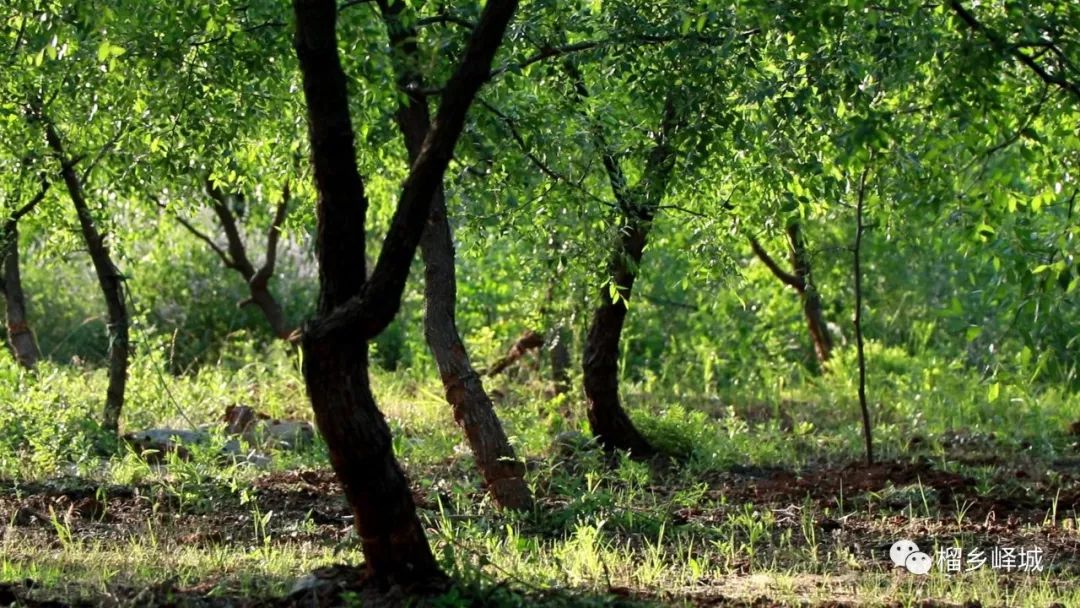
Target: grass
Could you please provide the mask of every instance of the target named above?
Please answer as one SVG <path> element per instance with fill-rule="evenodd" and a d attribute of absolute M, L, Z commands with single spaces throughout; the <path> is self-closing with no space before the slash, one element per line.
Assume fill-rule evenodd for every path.
<path fill-rule="evenodd" d="M 445 604 L 490 602 L 601 605 L 624 603 L 694 605 L 730 599 L 749 603 L 763 597 L 778 604 L 817 604 L 837 600 L 866 605 L 915 606 L 926 602 L 1019 606 L 1078 605 L 1080 458 L 1068 424 L 1080 419 L 1080 398 L 1059 391 L 999 381 L 996 388 L 961 368 L 874 345 L 870 350 L 871 387 L 880 466 L 858 466 L 861 443 L 848 353 L 842 352 L 827 376 L 766 383 L 751 391 L 678 390 L 661 378 L 628 383 L 623 393 L 637 423 L 672 459 L 646 463 L 606 455 L 586 443 L 552 445 L 556 434 L 586 429 L 582 407 L 575 397 L 545 397 L 545 388 L 528 368 L 490 382 L 501 418 L 528 467 L 539 508 L 528 515 L 496 512 L 480 485 L 467 449 L 436 384 L 418 372 L 376 373 L 377 398 L 394 431 L 394 446 L 414 485 L 434 552 L 462 586 L 444 597 Z M 190 597 L 281 598 L 302 574 L 322 566 L 363 561 L 345 506 L 319 444 L 301 453 L 275 453 L 267 469 L 221 459 L 212 448 L 154 465 L 128 450 L 103 458 L 92 419 L 105 381 L 101 371 L 45 363 L 34 378 L 11 367 L 0 441 L 0 582 L 34 581 L 26 597 L 97 600 L 112 593 L 135 599 L 136 590 L 164 586 Z M 225 364 L 178 377 L 163 373 L 165 362 L 150 355 L 136 359 L 125 428 L 211 423 L 230 404 L 245 403 L 276 417 L 310 417 L 296 365 L 284 348 L 266 357 L 238 356 L 239 365 Z M 985 567 L 969 573 L 913 575 L 889 562 L 888 547 L 902 537 L 926 548 L 1040 547 L 1046 554 L 1040 572 L 1005 572 Z"/>

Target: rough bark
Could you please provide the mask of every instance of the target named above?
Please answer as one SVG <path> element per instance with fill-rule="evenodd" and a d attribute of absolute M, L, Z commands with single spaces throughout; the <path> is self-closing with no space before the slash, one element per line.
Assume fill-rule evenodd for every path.
<path fill-rule="evenodd" d="M 20 273 L 18 223 L 20 219 L 31 211 L 44 198 L 49 186 L 48 181 L 43 181 L 40 191 L 28 202 L 12 213 L 6 221 L 0 234 L 0 259 L 2 259 L 3 273 L 0 279 L 0 290 L 5 298 L 6 326 L 9 345 L 17 362 L 27 369 L 32 369 L 40 358 L 40 351 L 27 319 L 25 294 L 22 285 Z"/>
<path fill-rule="evenodd" d="M 456 324 L 456 265 L 452 233 L 448 218 L 444 188 L 440 182 L 432 198 L 430 213 L 419 245 L 424 266 L 425 294 L 424 334 L 435 360 L 456 422 L 463 430 L 492 498 L 503 508 L 525 510 L 532 508 L 532 495 L 524 479 L 525 464 L 518 460 L 479 375 L 473 367 Z M 379 0 L 378 5 L 384 21 L 394 56 L 393 64 L 398 85 L 404 97 L 395 114 L 396 123 L 402 134 L 410 162 L 415 164 L 431 126 L 427 100 L 418 92 L 424 89 L 423 77 L 416 65 L 418 58 L 415 28 L 405 25 L 401 18 L 405 5 L 403 1 Z"/>
<path fill-rule="evenodd" d="M 796 290 L 800 297 L 803 307 L 803 312 L 819 363 L 824 366 L 830 358 L 833 345 L 832 338 L 825 321 L 820 295 L 812 281 L 810 261 L 798 222 L 792 222 L 787 226 L 792 272 L 787 272 L 770 256 L 768 252 L 756 238 L 750 237 L 751 245 L 755 253 L 777 278 L 782 282 Z"/>
<path fill-rule="evenodd" d="M 304 375 L 317 422 L 329 448 L 330 459 L 354 513 L 355 523 L 365 553 L 367 575 L 377 582 L 410 584 L 443 579 L 426 541 L 405 476 L 393 455 L 389 429 L 373 398 L 368 378 L 368 342 L 391 322 L 398 309 L 411 262 L 470 105 L 479 87 L 489 76 L 491 63 L 517 2 L 488 0 L 458 68 L 447 84 L 443 104 L 404 185 L 388 234 L 371 277 L 366 280 L 364 234 L 367 202 L 355 159 L 354 136 L 349 113 L 346 80 L 337 51 L 335 0 L 293 0 L 296 22 L 295 47 L 302 73 L 317 197 L 317 257 L 319 265 L 320 292 L 317 318 L 305 325 L 303 335 Z"/>
<path fill-rule="evenodd" d="M 612 291 L 607 284 L 600 291 L 600 303 L 594 311 L 585 341 L 582 365 L 588 417 L 593 432 L 606 450 L 628 450 L 633 456 L 643 458 L 654 454 L 654 449 L 635 427 L 620 403 L 618 387 L 618 367 L 619 345 L 627 311 L 627 306 L 642 258 L 648 235 L 666 189 L 674 164 L 674 153 L 670 140 L 676 119 L 673 99 L 669 98 L 665 105 L 664 116 L 641 179 L 633 188 L 629 187 L 617 159 L 604 140 L 598 127 L 594 128 L 594 138 L 598 143 L 622 224 L 608 263 L 608 278 L 619 298 L 612 298 Z M 588 94 L 582 75 L 568 62 L 567 67 L 574 81 L 578 96 L 584 98 Z"/>
<path fill-rule="evenodd" d="M 60 162 L 62 176 L 76 212 L 83 238 L 90 256 L 100 288 L 106 303 L 107 310 L 109 345 L 108 385 L 102 420 L 102 428 L 117 437 L 119 428 L 119 421 L 124 403 L 129 361 L 129 317 L 125 299 L 124 278 L 114 263 L 103 235 L 98 229 L 86 201 L 80 176 L 76 173 L 74 161 L 65 154 L 63 142 L 55 126 L 46 118 L 41 116 L 45 128 L 47 143 Z"/>

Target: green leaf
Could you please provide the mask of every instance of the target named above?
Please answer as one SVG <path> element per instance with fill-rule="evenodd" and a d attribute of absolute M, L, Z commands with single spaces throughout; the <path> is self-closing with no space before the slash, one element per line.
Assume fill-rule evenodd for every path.
<path fill-rule="evenodd" d="M 103 41 L 97 50 L 97 58 L 100 63 L 120 56 L 126 52 L 124 48 L 114 45 L 107 41 Z"/>

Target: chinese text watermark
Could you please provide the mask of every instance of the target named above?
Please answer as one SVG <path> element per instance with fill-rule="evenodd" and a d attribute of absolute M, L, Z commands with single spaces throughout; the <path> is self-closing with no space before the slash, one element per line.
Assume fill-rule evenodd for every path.
<path fill-rule="evenodd" d="M 1031 573 L 1043 571 L 1044 550 L 1036 546 L 1031 547 L 995 546 L 988 550 L 976 548 L 966 550 L 957 546 L 939 548 L 933 558 L 928 554 L 920 550 L 917 544 L 910 540 L 903 539 L 895 542 L 891 547 L 889 553 L 894 564 L 905 569 L 914 574 L 925 575 L 936 565 L 939 571 L 949 574 L 975 571 L 985 567 L 998 571 Z"/>

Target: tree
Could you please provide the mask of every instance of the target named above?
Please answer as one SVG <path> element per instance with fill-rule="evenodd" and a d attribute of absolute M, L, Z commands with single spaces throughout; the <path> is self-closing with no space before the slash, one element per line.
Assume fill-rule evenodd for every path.
<path fill-rule="evenodd" d="M 83 239 L 92 262 L 101 292 L 106 303 L 109 345 L 108 354 L 108 382 L 102 418 L 102 429 L 116 437 L 119 432 L 119 421 L 124 404 L 130 354 L 129 329 L 130 319 L 125 296 L 124 279 L 113 259 L 104 236 L 98 227 L 85 197 L 83 185 L 91 165 L 83 176 L 74 171 L 78 160 L 66 154 L 64 143 L 58 130 L 39 103 L 35 101 L 26 109 L 32 121 L 42 125 L 48 146 L 54 154 L 69 196 L 76 213 Z"/>
<path fill-rule="evenodd" d="M 500 506 L 524 511 L 532 507 L 532 497 L 524 478 L 525 464 L 518 460 L 497 416 L 480 377 L 472 365 L 456 324 L 456 262 L 444 188 L 440 180 L 431 203 L 431 212 L 419 244 L 424 267 L 425 300 L 424 335 L 436 362 L 455 420 L 465 433 L 480 471 L 484 477 L 491 495 Z M 378 7 L 385 23 L 393 55 L 393 64 L 400 100 L 395 119 L 404 141 L 410 163 L 415 163 L 420 156 L 424 142 L 431 128 L 427 97 L 422 93 L 426 81 L 420 71 L 417 50 L 418 31 L 407 20 L 414 16 L 404 15 L 405 0 L 378 0 Z"/>
<path fill-rule="evenodd" d="M 601 289 L 599 305 L 594 311 L 584 345 L 582 365 L 588 417 L 593 432 L 605 448 L 627 450 L 637 457 L 648 457 L 655 451 L 636 428 L 620 404 L 618 390 L 618 373 L 619 343 L 633 286 L 642 260 L 648 235 L 665 193 L 675 162 L 674 150 L 672 144 L 673 131 L 679 126 L 675 100 L 669 96 L 665 103 L 661 122 L 655 132 L 653 146 L 640 180 L 631 188 L 615 154 L 607 144 L 599 127 L 594 127 L 594 135 L 616 204 L 618 232 L 614 239 L 608 265 L 608 283 Z M 572 63 L 567 62 L 566 66 L 579 99 L 587 99 L 589 95 L 583 76 Z"/>
<path fill-rule="evenodd" d="M 243 198 L 240 194 L 228 196 L 208 178 L 205 185 L 206 194 L 211 200 L 211 207 L 226 238 L 226 247 L 222 248 L 214 240 L 189 221 L 177 214 L 177 221 L 194 236 L 205 243 L 222 261 L 225 267 L 237 272 L 248 286 L 250 296 L 239 302 L 239 306 L 255 305 L 260 311 L 276 337 L 283 340 L 294 339 L 294 327 L 288 323 L 281 304 L 269 289 L 269 282 L 274 276 L 279 242 L 283 224 L 288 214 L 291 192 L 289 181 L 285 182 L 280 199 L 276 206 L 266 235 L 265 256 L 262 265 L 256 268 L 248 256 L 248 249 L 241 231 L 237 216 L 230 206 L 230 199 Z"/>
<path fill-rule="evenodd" d="M 113 157 L 119 148 L 134 158 L 140 150 L 126 138 L 138 112 L 134 101 L 139 95 L 140 74 L 136 64 L 119 69 L 126 50 L 107 36 L 140 26 L 137 12 L 112 11 L 86 5 L 48 1 L 14 3 L 14 43 L 10 49 L 11 65 L 0 85 L 0 105 L 7 137 L 23 142 L 25 149 L 19 156 L 27 159 L 31 172 L 61 178 L 75 216 L 78 234 L 92 262 L 96 281 L 105 303 L 108 350 L 108 380 L 101 424 L 105 432 L 116 436 L 125 398 L 131 348 L 130 319 L 125 284 L 116 253 L 115 206 L 127 182 L 127 171 L 139 164 L 128 159 L 116 164 Z"/>
<path fill-rule="evenodd" d="M 300 225 L 309 218 L 294 202 L 309 195 L 303 180 L 297 179 L 303 128 L 302 111 L 294 93 L 299 84 L 299 76 L 286 54 L 291 53 L 287 28 L 289 6 L 267 1 L 243 2 L 228 0 L 196 10 L 164 11 L 149 18 L 159 25 L 153 32 L 132 31 L 127 44 L 137 48 L 138 58 L 154 76 L 154 87 L 145 92 L 153 111 L 141 125 L 143 138 L 149 142 L 146 165 L 151 169 L 143 173 L 143 195 L 153 199 L 245 282 L 246 294 L 238 305 L 256 308 L 276 338 L 288 340 L 295 329 L 282 298 L 273 289 L 286 220 Z M 201 222 L 201 215 L 211 216 L 214 222 Z M 256 259 L 261 248 L 263 261 Z"/>
<path fill-rule="evenodd" d="M 751 246 L 755 254 L 782 283 L 796 290 L 802 302 L 804 315 L 818 361 L 823 366 L 827 363 L 830 357 L 833 344 L 831 335 L 824 319 L 820 294 L 816 286 L 812 283 L 810 260 L 799 221 L 790 221 L 786 228 L 792 271 L 786 271 L 774 260 L 756 237 L 750 236 Z"/>
<path fill-rule="evenodd" d="M 431 206 L 464 125 L 467 111 L 481 85 L 489 78 L 492 61 L 518 2 L 511 0 L 488 0 L 459 64 L 444 89 L 439 110 L 403 185 L 391 224 L 370 278 L 365 269 L 365 215 L 367 207 L 364 183 L 357 169 L 345 74 L 338 56 L 335 0 L 293 0 L 296 23 L 295 46 L 302 76 L 317 194 L 317 258 L 321 275 L 317 317 L 302 328 L 303 372 L 317 422 L 329 448 L 330 459 L 353 510 L 370 577 L 378 581 L 407 583 L 442 578 L 425 538 L 406 479 L 393 454 L 389 428 L 374 401 L 368 375 L 368 342 L 386 328 L 397 312 L 411 263 L 430 213 Z"/>
<path fill-rule="evenodd" d="M 50 183 L 43 178 L 38 192 L 29 200 L 11 211 L 0 230 L 0 263 L 3 273 L 0 277 L 0 290 L 3 294 L 6 307 L 6 327 L 9 344 L 13 354 L 20 365 L 27 368 L 33 368 L 40 357 L 40 350 L 27 320 L 26 301 L 20 271 L 18 222 L 29 213 L 46 197 Z"/>
<path fill-rule="evenodd" d="M 855 309 L 853 317 L 853 323 L 856 339 L 859 382 L 857 391 L 862 419 L 866 465 L 874 465 L 871 418 L 866 393 L 866 363 L 862 322 L 863 318 L 862 263 L 862 244 L 865 229 L 864 216 L 866 197 L 866 186 L 869 164 L 861 172 L 857 189 L 855 240 L 852 248 L 855 301 Z"/>

